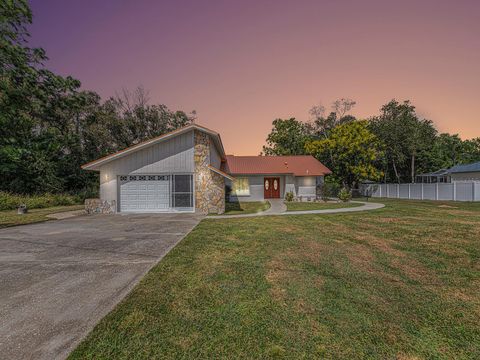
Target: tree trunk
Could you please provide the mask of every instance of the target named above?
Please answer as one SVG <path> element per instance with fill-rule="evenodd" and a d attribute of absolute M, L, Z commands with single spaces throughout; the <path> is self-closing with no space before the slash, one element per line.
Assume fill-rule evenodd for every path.
<path fill-rule="evenodd" d="M 411 167 L 411 183 L 415 183 L 415 154 L 412 154 Z"/>
<path fill-rule="evenodd" d="M 392 160 L 393 167 L 397 180 L 398 183 L 400 183 L 400 178 L 396 167 L 395 160 Z"/>

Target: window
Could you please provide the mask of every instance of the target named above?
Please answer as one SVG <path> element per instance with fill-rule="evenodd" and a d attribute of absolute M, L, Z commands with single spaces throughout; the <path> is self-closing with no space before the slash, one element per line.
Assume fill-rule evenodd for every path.
<path fill-rule="evenodd" d="M 248 178 L 236 178 L 233 183 L 233 193 L 238 196 L 246 196 L 250 195 L 249 181 Z"/>
<path fill-rule="evenodd" d="M 193 208 L 193 175 L 173 175 L 172 182 L 172 204 L 174 208 Z"/>

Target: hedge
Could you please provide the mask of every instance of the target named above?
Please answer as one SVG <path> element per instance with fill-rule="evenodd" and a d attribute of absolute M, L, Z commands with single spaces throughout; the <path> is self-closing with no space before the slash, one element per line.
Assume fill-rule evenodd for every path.
<path fill-rule="evenodd" d="M 59 194 L 53 194 L 31 195 L 21 195 L 4 192 L 0 192 L 0 210 L 13 210 L 17 209 L 19 205 L 24 204 L 30 209 L 39 208 L 44 208 L 56 206 L 65 206 L 78 204 L 82 204 L 82 199 L 79 195 Z"/>

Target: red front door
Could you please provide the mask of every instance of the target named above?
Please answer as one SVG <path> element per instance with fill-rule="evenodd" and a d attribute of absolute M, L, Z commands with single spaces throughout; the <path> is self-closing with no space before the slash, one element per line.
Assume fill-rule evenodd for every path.
<path fill-rule="evenodd" d="M 264 198 L 280 198 L 280 178 L 276 177 L 268 177 L 264 178 Z"/>

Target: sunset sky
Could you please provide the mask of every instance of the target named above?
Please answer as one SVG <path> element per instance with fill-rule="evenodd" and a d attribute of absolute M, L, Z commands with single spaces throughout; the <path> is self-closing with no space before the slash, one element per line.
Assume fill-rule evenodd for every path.
<path fill-rule="evenodd" d="M 255 155 L 259 153 L 274 119 L 294 117 L 308 121 L 308 110 L 317 103 L 328 107 L 336 98 L 347 97 L 358 101 L 352 113 L 359 118 L 377 114 L 381 106 L 392 98 L 412 100 L 420 115 L 432 120 L 440 132 L 458 133 L 464 138 L 480 137 L 480 1 L 472 0 L 359 1 L 325 0 L 239 0 L 235 1 L 189 0 L 162 1 L 158 0 L 33 0 L 32 45 L 44 47 L 51 60 L 46 64 L 50 69 L 64 75 L 71 75 L 81 80 L 84 88 L 96 91 L 105 98 L 124 88 L 132 89 L 140 85 L 149 90 L 152 103 L 163 103 L 172 109 L 197 110 L 199 123 L 221 133 L 227 152 L 239 155 Z"/>

